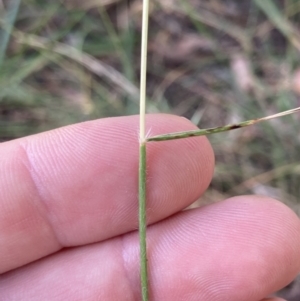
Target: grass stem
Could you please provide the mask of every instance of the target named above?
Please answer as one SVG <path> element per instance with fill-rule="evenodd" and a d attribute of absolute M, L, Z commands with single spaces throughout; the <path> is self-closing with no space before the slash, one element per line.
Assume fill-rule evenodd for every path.
<path fill-rule="evenodd" d="M 148 301 L 148 282 L 147 263 L 147 259 L 146 236 L 146 143 L 143 143 L 140 147 L 140 156 L 139 160 L 140 164 L 139 169 L 139 224 L 140 246 L 140 267 L 141 283 L 142 301 Z"/>
<path fill-rule="evenodd" d="M 148 284 L 147 261 L 146 234 L 146 154 L 145 131 L 146 98 L 146 85 L 147 63 L 148 30 L 149 16 L 149 0 L 143 0 L 142 34 L 141 53 L 141 64 L 140 87 L 140 146 L 139 169 L 139 226 L 140 248 L 140 269 L 141 285 L 142 301 L 148 301 Z"/>
<path fill-rule="evenodd" d="M 149 0 L 143 0 L 143 8 L 142 33 L 141 56 L 141 63 L 140 86 L 140 143 L 144 143 L 145 137 L 145 121 L 146 101 L 146 84 L 147 62 L 147 54 L 148 38 L 148 34 L 149 12 Z"/>

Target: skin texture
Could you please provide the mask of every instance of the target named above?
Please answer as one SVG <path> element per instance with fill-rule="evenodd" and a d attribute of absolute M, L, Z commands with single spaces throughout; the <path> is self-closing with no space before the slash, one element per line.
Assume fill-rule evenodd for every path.
<path fill-rule="evenodd" d="M 138 154 L 138 116 L 97 120 L 75 125 L 49 132 L 0 144 L 0 300 L 94 300 L 140 300 L 139 275 L 139 253 L 137 228 Z M 181 211 L 205 192 L 211 180 L 214 166 L 214 155 L 208 140 L 204 136 L 178 141 L 151 143 L 147 146 L 148 179 L 147 183 L 148 247 L 151 301 L 203 300 L 208 301 L 259 301 L 288 284 L 300 270 L 300 221 L 292 211 L 281 203 L 266 197 L 252 196 L 241 196 L 189 211 Z M 193 125 L 185 119 L 168 115 L 149 115 L 146 120 L 151 135 L 195 129 Z"/>

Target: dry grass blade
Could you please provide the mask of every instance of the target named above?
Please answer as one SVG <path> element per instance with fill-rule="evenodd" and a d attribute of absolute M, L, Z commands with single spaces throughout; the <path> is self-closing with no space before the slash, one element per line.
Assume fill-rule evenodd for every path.
<path fill-rule="evenodd" d="M 249 51 L 251 48 L 251 44 L 245 31 L 240 28 L 224 18 L 220 17 L 220 15 L 216 16 L 208 11 L 199 11 L 195 12 L 188 2 L 180 0 L 181 7 L 174 7 L 174 10 L 181 12 L 183 11 L 192 18 L 201 22 L 209 26 L 217 29 L 224 32 L 230 36 L 237 41 L 238 41 L 245 51 Z"/>
<path fill-rule="evenodd" d="M 102 7 L 106 6 L 111 5 L 120 1 L 121 0 L 89 0 L 85 1 L 75 0 L 64 0 L 62 2 L 70 7 L 82 8 L 87 10 L 95 7 Z"/>
<path fill-rule="evenodd" d="M 236 124 L 231 124 L 223 126 L 205 129 L 182 132 L 179 132 L 162 135 L 154 136 L 147 139 L 148 142 L 155 141 L 163 141 L 179 139 L 187 138 L 192 137 L 202 136 L 223 132 L 228 131 L 245 127 L 264 121 L 292 114 L 300 111 L 300 107 L 293 109 L 272 115 L 261 118 L 246 121 Z"/>
<path fill-rule="evenodd" d="M 130 95 L 134 100 L 138 102 L 139 98 L 139 90 L 119 72 L 110 66 L 96 59 L 92 56 L 86 53 L 84 53 L 71 46 L 62 43 L 56 42 L 54 43 L 45 38 L 40 37 L 30 34 L 24 34 L 19 31 L 15 31 L 14 35 L 17 41 L 17 42 L 31 46 L 31 47 L 48 50 L 67 57 L 73 60 L 82 65 L 92 72 L 100 77 L 104 77 L 110 81 L 115 87 L 118 87 Z"/>
<path fill-rule="evenodd" d="M 297 162 L 293 162 L 293 163 L 285 165 L 263 173 L 252 177 L 252 178 L 246 180 L 240 184 L 232 188 L 229 192 L 231 194 L 243 193 L 248 189 L 253 189 L 256 185 L 261 184 L 265 184 L 269 182 L 278 177 L 293 173 L 295 173 L 300 174 L 300 164 Z"/>

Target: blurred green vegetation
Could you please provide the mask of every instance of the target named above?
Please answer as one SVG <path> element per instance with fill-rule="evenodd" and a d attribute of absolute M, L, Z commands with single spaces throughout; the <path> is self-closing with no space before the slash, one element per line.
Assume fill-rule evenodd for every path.
<path fill-rule="evenodd" d="M 148 85 L 148 113 L 164 112 L 185 116 L 202 128 L 221 125 L 264 116 L 295 107 L 300 106 L 300 2 L 296 0 L 243 0 L 168 0 L 162 1 L 152 1 L 150 27 Z M 138 94 L 140 51 L 141 1 L 105 0 L 62 0 L 50 1 L 28 0 L 0 1 L 0 137 L 4 141 L 83 121 L 111 116 L 138 114 Z M 215 149 L 217 164 L 214 180 L 203 201 L 211 202 L 234 194 L 259 193 L 290 201 L 292 206 L 296 204 L 300 194 L 299 116 L 290 116 L 251 128 L 209 138 Z"/>

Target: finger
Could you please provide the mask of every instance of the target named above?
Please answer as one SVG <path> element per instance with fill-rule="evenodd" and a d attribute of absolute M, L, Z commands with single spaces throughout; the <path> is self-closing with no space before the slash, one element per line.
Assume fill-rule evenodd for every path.
<path fill-rule="evenodd" d="M 273 297 L 275 298 L 270 298 L 264 299 L 261 301 L 285 301 L 287 300 L 277 297 Z"/>
<path fill-rule="evenodd" d="M 289 209 L 280 203 L 263 197 L 238 197 L 198 209 L 182 212 L 166 220 L 149 227 L 148 238 L 148 246 L 150 297 L 152 301 L 169 300 L 242 301 L 253 301 L 260 300 L 285 286 L 296 276 L 300 268 L 299 252 L 300 248 L 300 223 L 298 217 Z M 41 300 L 125 300 L 140 300 L 139 277 L 139 258 L 138 235 L 134 232 L 129 234 L 100 243 L 61 252 L 25 267 L 2 276 L 0 280 L 0 289 L 4 300 Z"/>
<path fill-rule="evenodd" d="M 136 229 L 138 224 L 138 201 L 137 197 L 138 185 L 138 116 L 111 118 L 83 123 L 42 134 L 2 144 L 0 152 L 0 273 L 22 265 L 52 253 L 64 246 L 75 246 L 103 240 Z M 210 182 L 213 170 L 213 153 L 206 138 L 196 138 L 180 142 L 150 143 L 148 147 L 148 169 L 147 174 L 148 198 L 147 202 L 148 222 L 152 223 L 171 215 L 192 203 L 204 192 Z M 152 134 L 156 134 L 182 130 L 193 129 L 194 125 L 185 119 L 169 115 L 148 115 L 147 124 Z"/>

